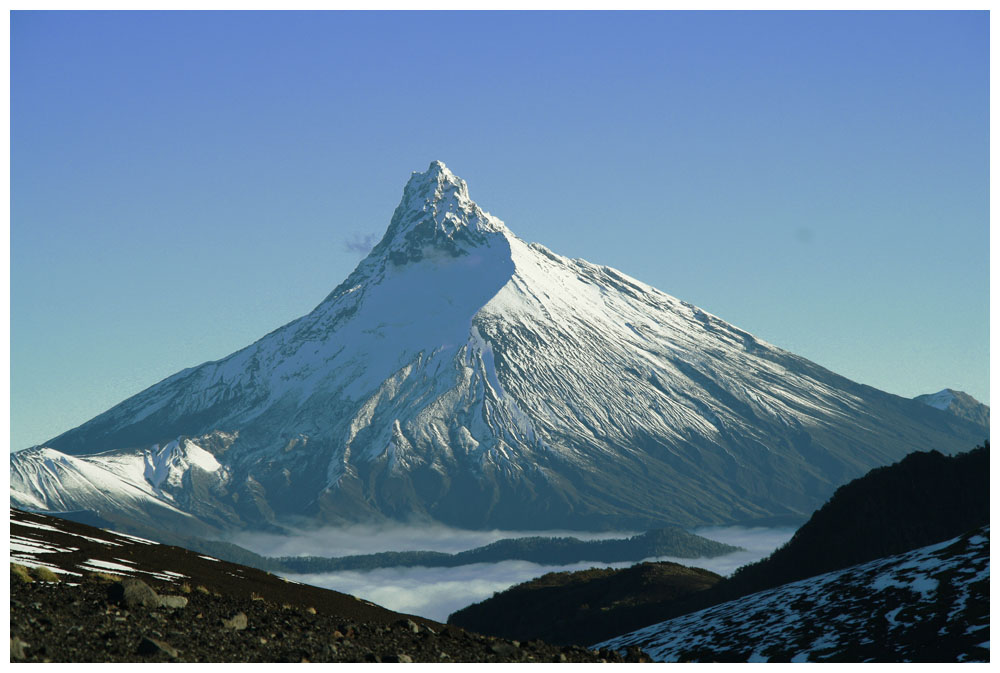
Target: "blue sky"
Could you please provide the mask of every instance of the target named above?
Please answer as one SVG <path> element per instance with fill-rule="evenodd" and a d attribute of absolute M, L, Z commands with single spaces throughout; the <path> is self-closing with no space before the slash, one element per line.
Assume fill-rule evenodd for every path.
<path fill-rule="evenodd" d="M 774 343 L 860 382 L 905 396 L 957 387 L 988 403 L 989 237 L 988 183 L 989 21 L 987 12 L 335 13 L 133 13 L 13 12 L 11 30 L 11 449 L 45 441 L 182 368 L 220 358 L 312 309 L 361 259 L 356 243 L 382 235 L 410 173 L 439 158 L 469 183 L 471 196 L 526 241 L 539 241 L 559 253 L 613 266 Z"/>

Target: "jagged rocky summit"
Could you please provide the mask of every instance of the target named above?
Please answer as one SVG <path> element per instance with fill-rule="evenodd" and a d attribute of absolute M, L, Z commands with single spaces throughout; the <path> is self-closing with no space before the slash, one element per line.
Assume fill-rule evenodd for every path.
<path fill-rule="evenodd" d="M 383 239 L 345 280 L 311 312 L 228 357 L 179 372 L 48 443 L 11 455 L 11 504 L 38 511 L 91 511 L 110 523 L 165 527 L 194 535 L 292 522 L 333 523 L 386 520 L 434 520 L 462 527 L 620 529 L 804 519 L 842 483 L 915 450 L 962 451 L 983 442 L 988 428 L 943 410 L 852 382 L 611 268 L 557 255 L 539 244 L 527 244 L 470 199 L 466 183 L 436 161 L 423 173 L 413 173 Z"/>

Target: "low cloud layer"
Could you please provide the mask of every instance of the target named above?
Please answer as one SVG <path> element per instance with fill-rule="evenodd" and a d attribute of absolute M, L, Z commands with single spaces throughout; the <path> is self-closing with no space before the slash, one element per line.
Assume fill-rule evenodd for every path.
<path fill-rule="evenodd" d="M 451 568 L 388 568 L 362 572 L 353 571 L 332 573 L 287 575 L 290 579 L 354 595 L 396 611 L 418 615 L 443 622 L 453 612 L 472 603 L 481 601 L 504 589 L 550 572 L 579 570 L 595 567 L 629 567 L 631 562 L 608 564 L 585 562 L 563 566 L 545 566 L 525 561 L 505 561 L 499 563 L 470 565 Z M 352 553 L 387 550 L 426 549 L 455 552 L 506 537 L 525 536 L 525 531 L 461 531 L 444 527 L 373 529 L 369 527 L 353 527 L 349 529 L 328 529 L 314 532 L 315 537 L 287 541 L 280 548 L 312 551 L 304 553 L 316 553 L 318 540 L 337 540 L 342 547 L 356 549 Z M 646 560 L 663 560 L 704 568 L 726 576 L 740 566 L 762 558 L 789 539 L 795 529 L 712 527 L 693 531 L 707 538 L 744 547 L 746 551 L 708 559 L 684 559 L 668 557 Z M 537 535 L 586 535 L 562 531 L 526 533 Z M 349 540 L 350 531 L 368 534 L 368 538 Z M 628 533 L 598 534 L 603 537 L 625 537 Z M 263 536 L 256 536 L 256 542 L 264 543 Z M 282 553 L 272 550 L 268 553 L 275 555 Z M 396 548 L 385 544 L 402 544 Z M 323 554 L 334 555 L 327 549 Z"/>
<path fill-rule="evenodd" d="M 757 527 L 751 528 L 732 526 L 728 527 L 710 527 L 695 529 L 691 532 L 706 538 L 744 548 L 747 550 L 709 559 L 686 560 L 682 559 L 668 559 L 685 565 L 701 567 L 725 576 L 732 574 L 737 568 L 765 557 L 789 540 L 790 540 L 796 529 L 792 527 L 768 528 Z"/>
<path fill-rule="evenodd" d="M 596 533 L 560 530 L 539 531 L 493 530 L 480 531 L 453 528 L 441 525 L 419 525 L 409 526 L 393 524 L 382 526 L 359 525 L 342 528 L 327 528 L 296 531 L 292 536 L 261 533 L 241 533 L 229 538 L 230 542 L 266 556 L 295 556 L 308 555 L 334 557 L 390 551 L 433 551 L 456 553 L 488 544 L 501 539 L 534 536 L 557 537 L 574 537 L 585 540 L 622 538 L 637 534 L 633 532 L 604 532 Z"/>

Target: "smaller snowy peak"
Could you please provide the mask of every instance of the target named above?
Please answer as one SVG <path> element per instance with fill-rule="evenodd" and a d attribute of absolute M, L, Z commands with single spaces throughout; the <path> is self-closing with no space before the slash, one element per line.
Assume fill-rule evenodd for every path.
<path fill-rule="evenodd" d="M 944 389 L 936 393 L 919 396 L 915 399 L 935 408 L 942 410 L 946 410 L 956 400 L 954 393 L 949 389 Z"/>
<path fill-rule="evenodd" d="M 983 426 L 988 429 L 989 425 L 989 406 L 983 404 L 967 393 L 960 391 L 946 388 L 936 393 L 917 396 L 914 400 Z"/>

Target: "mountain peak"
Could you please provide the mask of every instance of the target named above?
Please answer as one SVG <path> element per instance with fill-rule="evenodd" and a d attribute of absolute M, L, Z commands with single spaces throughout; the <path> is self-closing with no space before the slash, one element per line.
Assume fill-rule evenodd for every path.
<path fill-rule="evenodd" d="M 404 196 L 400 206 L 405 205 L 412 209 L 424 210 L 427 206 L 444 202 L 455 201 L 462 205 L 476 205 L 470 200 L 466 182 L 452 173 L 442 161 L 436 160 L 431 162 L 427 170 L 422 173 L 414 171 L 404 190 Z"/>
<path fill-rule="evenodd" d="M 414 172 L 405 187 L 401 201 L 395 211 L 385 235 L 373 252 L 388 256 L 397 265 L 422 259 L 431 248 L 443 250 L 452 256 L 460 256 L 468 245 L 476 246 L 484 242 L 487 234 L 502 232 L 505 228 L 502 222 L 483 210 L 470 198 L 466 182 L 450 171 L 442 161 L 434 160 L 424 173 Z"/>
<path fill-rule="evenodd" d="M 454 184 L 459 184 L 464 187 L 465 182 L 456 176 L 450 170 L 443 161 L 435 160 L 430 163 L 428 170 L 423 173 L 414 170 L 411 177 L 411 183 L 415 180 L 446 182 L 450 182 Z"/>

